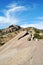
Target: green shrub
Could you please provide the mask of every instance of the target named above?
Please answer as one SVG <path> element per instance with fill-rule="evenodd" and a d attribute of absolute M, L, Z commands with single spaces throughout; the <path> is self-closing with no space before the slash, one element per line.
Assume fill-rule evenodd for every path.
<path fill-rule="evenodd" d="M 40 30 L 36 29 L 34 29 L 36 33 L 40 33 Z"/>
<path fill-rule="evenodd" d="M 41 37 L 38 33 L 35 33 L 34 36 L 34 38 L 42 39 L 42 35 Z"/>

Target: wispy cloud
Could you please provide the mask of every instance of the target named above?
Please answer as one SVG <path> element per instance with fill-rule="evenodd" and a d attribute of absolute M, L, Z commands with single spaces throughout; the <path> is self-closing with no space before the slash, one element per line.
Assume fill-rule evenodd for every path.
<path fill-rule="evenodd" d="M 9 9 L 5 9 L 4 12 L 4 16 L 0 16 L 0 24 L 7 23 L 12 24 L 16 24 L 20 21 L 14 16 L 12 15 L 16 13 L 14 12 L 18 12 L 26 10 L 26 7 L 24 6 L 19 6 L 15 4 L 10 4 L 7 8 Z"/>
<path fill-rule="evenodd" d="M 25 24 L 20 26 L 23 27 L 25 28 L 28 27 L 34 27 L 39 29 L 43 29 L 43 22 L 39 22 L 41 23 L 31 24 Z"/>
<path fill-rule="evenodd" d="M 6 6 L 6 9 L 4 9 L 4 11 L 2 12 L 4 14 L 4 16 L 2 15 L 2 16 L 0 16 L 0 25 L 8 24 L 11 25 L 11 24 L 18 24 L 18 23 L 22 23 L 21 20 L 24 20 L 26 22 L 24 19 L 26 18 L 26 21 L 28 18 L 24 17 L 24 19 L 21 18 L 21 19 L 18 18 L 16 16 L 18 15 L 16 13 L 20 13 L 21 12 L 27 11 L 28 9 L 29 11 L 35 10 L 36 7 L 37 7 L 37 4 L 35 4 L 33 3 L 32 5 L 29 6 L 29 5 L 28 6 L 25 6 L 25 5 L 23 6 L 22 5 L 17 5 L 17 3 L 9 4 L 8 6 Z M 43 29 L 43 21 L 39 21 L 39 20 L 43 20 L 43 17 L 38 17 L 34 19 L 38 19 L 38 21 L 32 21 L 35 22 L 35 24 L 24 24 L 24 25 L 21 25 L 22 27 L 36 27 L 37 28 Z M 26 12 L 26 15 L 30 16 L 28 14 L 29 14 L 29 12 L 28 13 Z M 23 15 L 25 16 L 24 14 L 22 14 L 22 17 Z M 40 22 L 40 23 L 36 23 L 36 22 Z M 28 23 L 28 22 L 27 22 Z"/>

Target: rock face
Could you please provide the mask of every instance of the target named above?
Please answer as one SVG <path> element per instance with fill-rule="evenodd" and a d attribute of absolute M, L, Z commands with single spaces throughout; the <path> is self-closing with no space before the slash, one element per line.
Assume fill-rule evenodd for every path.
<path fill-rule="evenodd" d="M 22 35 L 17 39 L 19 40 L 27 35 L 28 35 L 30 34 L 26 31 L 24 31 L 20 34 Z"/>
<path fill-rule="evenodd" d="M 8 27 L 12 29 L 12 31 L 18 30 L 22 27 L 16 25 L 12 25 Z"/>
<path fill-rule="evenodd" d="M 20 29 L 21 29 L 21 27 L 16 25 L 10 25 L 10 26 L 2 31 L 3 33 L 7 33 L 16 31 Z"/>
<path fill-rule="evenodd" d="M 4 45 L 1 47 L 0 48 L 0 65 L 43 65 L 43 40 L 35 41 L 34 40 L 30 41 L 26 40 L 29 38 L 29 34 L 25 34 L 28 32 L 24 31 L 20 33 L 16 36 L 16 37 L 9 41 Z M 22 35 L 22 38 L 18 40 L 18 37 L 19 39 Z"/>
<path fill-rule="evenodd" d="M 24 31 L 20 34 L 22 35 L 17 39 L 19 40 L 24 37 L 28 35 L 28 41 L 34 40 L 34 35 L 29 31 L 30 32 Z"/>

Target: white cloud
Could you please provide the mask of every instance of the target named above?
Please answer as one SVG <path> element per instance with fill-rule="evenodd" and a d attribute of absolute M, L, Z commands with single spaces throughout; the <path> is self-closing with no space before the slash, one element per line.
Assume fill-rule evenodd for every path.
<path fill-rule="evenodd" d="M 26 8 L 25 6 L 12 6 L 14 7 L 10 7 L 10 9 L 6 11 L 6 16 L 10 16 L 10 13 L 14 12 L 14 13 L 18 11 L 22 11 L 27 9 Z"/>
<path fill-rule="evenodd" d="M 7 6 L 7 9 L 3 9 L 5 10 L 3 12 L 4 16 L 0 16 L 0 25 L 7 24 L 7 23 L 10 24 L 15 24 L 19 23 L 19 19 L 15 17 L 15 13 L 18 12 L 19 12 L 27 10 L 27 8 L 24 6 L 20 6 L 16 4 L 18 3 L 14 4 L 11 4 Z M 38 28 L 43 29 L 43 22 L 38 21 L 41 23 L 32 24 L 28 24 L 20 25 L 23 27 L 34 27 Z M 35 3 L 32 8 L 31 6 L 28 7 L 28 10 L 34 9 L 36 7 Z M 41 19 L 42 21 L 43 17 L 38 17 L 36 18 L 40 20 Z M 13 15 L 14 13 L 14 17 Z M 36 22 L 36 21 L 35 20 L 35 22 Z"/>
<path fill-rule="evenodd" d="M 15 14 L 15 12 L 23 11 L 27 9 L 26 8 L 25 6 L 19 6 L 14 4 L 10 4 L 8 7 L 8 9 L 4 10 L 4 14 L 3 12 L 4 16 L 0 16 L 0 24 L 7 23 L 11 24 L 15 24 L 19 22 L 19 21 L 15 16 L 11 15 L 12 13 Z"/>
<path fill-rule="evenodd" d="M 31 24 L 25 24 L 20 26 L 23 27 L 25 28 L 28 27 L 34 27 L 39 29 L 43 29 L 43 22 L 39 22 L 41 23 Z"/>

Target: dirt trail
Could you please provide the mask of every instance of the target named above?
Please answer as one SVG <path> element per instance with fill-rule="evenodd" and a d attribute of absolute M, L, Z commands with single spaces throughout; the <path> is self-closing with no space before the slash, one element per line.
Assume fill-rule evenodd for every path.
<path fill-rule="evenodd" d="M 16 36 L 16 37 L 9 41 L 4 45 L 1 47 L 0 48 L 0 65 L 43 65 L 43 40 L 41 41 L 42 40 L 36 41 L 29 41 L 27 40 L 29 36 L 29 35 L 24 36 L 24 37 L 19 40 L 17 39 L 22 36 L 27 32 L 25 31 L 23 32 L 22 32 Z"/>

